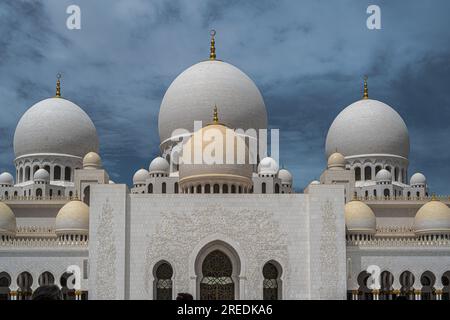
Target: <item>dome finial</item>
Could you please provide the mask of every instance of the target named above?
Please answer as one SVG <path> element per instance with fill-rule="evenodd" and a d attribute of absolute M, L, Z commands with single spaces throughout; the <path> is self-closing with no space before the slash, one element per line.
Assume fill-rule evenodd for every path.
<path fill-rule="evenodd" d="M 437 201 L 438 199 L 435 193 L 433 193 L 432 196 L 431 201 Z"/>
<path fill-rule="evenodd" d="M 213 117 L 213 121 L 214 123 L 218 123 L 219 121 L 218 116 L 218 112 L 217 105 L 215 105 L 214 110 Z"/>
<path fill-rule="evenodd" d="M 369 99 L 368 90 L 368 85 L 367 83 L 368 77 L 366 74 L 364 77 L 364 92 L 363 99 Z"/>
<path fill-rule="evenodd" d="M 213 28 L 210 32 L 211 37 L 210 46 L 210 60 L 216 60 L 215 45 L 215 38 L 216 32 Z"/>
<path fill-rule="evenodd" d="M 57 77 L 56 88 L 56 95 L 54 96 L 58 97 L 61 97 L 61 92 L 60 81 L 61 75 L 59 72 L 56 77 Z"/>

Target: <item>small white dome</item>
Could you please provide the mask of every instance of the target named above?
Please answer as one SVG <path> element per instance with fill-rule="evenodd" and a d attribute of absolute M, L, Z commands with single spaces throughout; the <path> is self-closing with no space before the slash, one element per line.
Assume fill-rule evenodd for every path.
<path fill-rule="evenodd" d="M 116 183 L 112 180 L 109 180 L 109 184 L 114 184 Z"/>
<path fill-rule="evenodd" d="M 376 231 L 376 219 L 374 214 L 371 208 L 367 205 L 360 201 L 354 200 L 347 203 L 344 208 L 345 214 L 345 221 L 348 234 L 366 234 L 373 235 Z"/>
<path fill-rule="evenodd" d="M 289 171 L 285 169 L 280 169 L 278 173 L 278 177 L 283 185 L 285 184 L 292 185 L 293 179 L 292 175 Z"/>
<path fill-rule="evenodd" d="M 414 227 L 415 233 L 420 235 L 443 234 L 450 234 L 450 208 L 445 204 L 440 201 L 433 199 L 422 206 L 417 212 L 414 221 Z"/>
<path fill-rule="evenodd" d="M 320 182 L 316 180 L 314 180 L 310 182 L 310 185 L 320 185 Z"/>
<path fill-rule="evenodd" d="M 156 157 L 158 158 L 153 159 L 151 163 L 150 162 L 149 170 L 150 174 L 169 174 L 170 170 L 170 166 L 169 162 L 165 159 L 161 157 Z"/>
<path fill-rule="evenodd" d="M 14 184 L 14 180 L 13 176 L 9 173 L 8 172 L 4 172 L 0 174 L 0 185 L 8 185 L 10 186 Z"/>
<path fill-rule="evenodd" d="M 9 206 L 2 202 L 0 202 L 0 235 L 6 235 L 11 236 L 15 235 L 16 231 L 16 218 L 13 212 L 9 207 Z"/>
<path fill-rule="evenodd" d="M 77 200 L 71 201 L 64 205 L 59 211 L 56 218 L 55 223 L 55 232 L 59 235 L 64 234 L 68 234 L 87 235 L 89 228 L 89 207 L 83 202 Z"/>
<path fill-rule="evenodd" d="M 376 181 L 392 181 L 392 175 L 389 171 L 385 169 L 381 169 L 376 175 Z"/>
<path fill-rule="evenodd" d="M 50 180 L 50 176 L 48 172 L 44 169 L 41 168 L 36 171 L 33 177 L 34 181 L 48 181 Z"/>
<path fill-rule="evenodd" d="M 426 177 L 421 173 L 415 173 L 415 174 L 411 176 L 410 180 L 410 184 L 411 186 L 420 185 L 425 186 L 426 184 Z"/>
<path fill-rule="evenodd" d="M 26 111 L 20 120 L 16 128 L 14 138 L 14 148 L 15 156 L 17 157 L 39 153 L 72 155 L 80 158 L 90 151 L 98 151 L 98 138 L 95 126 L 87 114 L 78 106 L 72 102 L 63 98 L 50 98 L 38 102 Z"/>
<path fill-rule="evenodd" d="M 258 166 L 258 174 L 261 175 L 275 175 L 278 173 L 279 167 L 277 163 L 273 158 L 269 157 L 264 157 L 260 162 Z"/>
<path fill-rule="evenodd" d="M 327 165 L 328 169 L 334 170 L 345 169 L 346 162 L 345 158 L 341 153 L 335 152 L 329 156 Z"/>
<path fill-rule="evenodd" d="M 102 164 L 101 157 L 95 152 L 90 152 L 86 154 L 83 159 L 83 169 L 100 169 L 102 168 Z"/>
<path fill-rule="evenodd" d="M 145 169 L 140 169 L 134 174 L 133 179 L 133 183 L 134 185 L 141 184 L 145 184 L 146 181 L 149 176 L 149 172 Z"/>

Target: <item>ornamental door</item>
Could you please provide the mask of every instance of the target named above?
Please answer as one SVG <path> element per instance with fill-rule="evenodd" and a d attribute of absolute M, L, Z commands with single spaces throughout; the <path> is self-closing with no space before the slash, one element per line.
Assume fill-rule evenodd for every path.
<path fill-rule="evenodd" d="M 234 300 L 234 283 L 232 277 L 232 263 L 228 256 L 220 250 L 215 250 L 207 255 L 202 264 L 202 279 L 200 285 L 200 300 Z"/>

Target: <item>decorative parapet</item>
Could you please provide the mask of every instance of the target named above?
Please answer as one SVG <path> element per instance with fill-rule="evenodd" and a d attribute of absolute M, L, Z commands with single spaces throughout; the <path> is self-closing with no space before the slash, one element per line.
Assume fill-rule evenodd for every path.
<path fill-rule="evenodd" d="M 372 238 L 374 239 L 358 240 L 352 239 L 346 241 L 347 247 L 352 246 L 356 247 L 377 248 L 407 247 L 437 247 L 441 248 L 448 247 L 450 250 L 450 240 L 448 239 L 431 240 L 427 241 L 415 238 Z"/>
<path fill-rule="evenodd" d="M 23 237 L 32 236 L 30 237 L 42 236 L 47 237 L 52 236 L 56 236 L 55 232 L 53 228 L 54 227 L 42 226 L 18 226 L 16 230 L 16 236 L 19 237 Z"/>
<path fill-rule="evenodd" d="M 413 201 L 417 202 L 418 201 L 427 202 L 432 200 L 433 199 L 439 200 L 443 202 L 449 202 L 450 200 L 450 196 L 446 195 L 432 196 L 412 196 L 408 197 L 408 196 L 403 195 L 401 196 L 359 196 L 355 197 L 355 200 L 364 201 Z"/>
<path fill-rule="evenodd" d="M 89 240 L 64 240 L 57 238 L 12 238 L 8 240 L 2 240 L 0 237 L 0 249 L 7 248 L 44 248 L 42 249 L 49 248 L 74 247 L 75 248 L 88 248 Z"/>
<path fill-rule="evenodd" d="M 0 196 L 0 201 L 8 202 L 9 201 L 67 201 L 78 200 L 80 199 L 76 196 L 40 196 L 17 196 L 12 195 L 8 196 Z"/>

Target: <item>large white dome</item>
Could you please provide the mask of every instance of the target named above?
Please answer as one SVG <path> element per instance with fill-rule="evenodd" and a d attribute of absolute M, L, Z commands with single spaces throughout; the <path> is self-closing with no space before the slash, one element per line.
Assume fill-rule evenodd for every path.
<path fill-rule="evenodd" d="M 252 80 L 242 71 L 228 63 L 216 60 L 199 62 L 180 74 L 172 83 L 166 92 L 162 101 L 159 116 L 159 131 L 161 143 L 172 137 L 172 132 L 177 129 L 185 129 L 192 133 L 194 129 L 194 121 L 203 121 L 203 127 L 211 122 L 211 110 L 216 104 L 220 112 L 221 122 L 231 129 L 247 129 L 252 128 L 256 129 L 267 128 L 267 115 L 265 105 L 260 92 Z"/>
<path fill-rule="evenodd" d="M 375 155 L 389 155 L 398 156 L 408 159 L 409 151 L 409 137 L 408 130 L 405 123 L 401 117 L 393 108 L 382 102 L 370 99 L 363 99 L 352 104 L 343 110 L 334 120 L 328 132 L 326 140 L 326 152 L 327 158 L 336 151 L 344 155 L 346 158 L 358 156 Z"/>
<path fill-rule="evenodd" d="M 29 109 L 24 114 L 17 125 L 14 137 L 14 151 L 16 157 L 33 154 L 63 154 L 75 156 L 83 158 L 90 151 L 98 152 L 98 136 L 94 125 L 90 118 L 82 109 L 72 102 L 62 98 L 56 97 L 43 100 L 35 104 Z"/>

